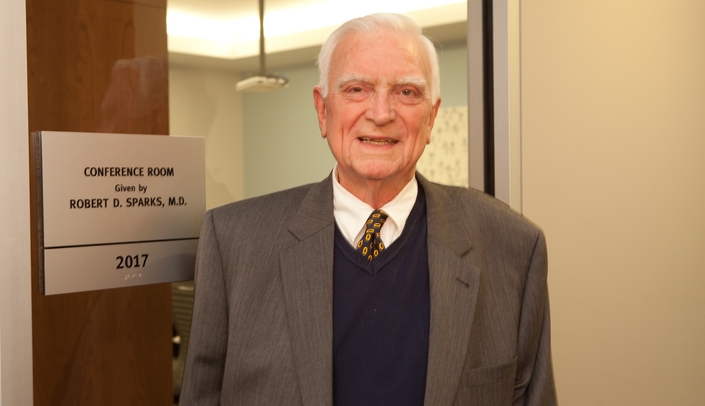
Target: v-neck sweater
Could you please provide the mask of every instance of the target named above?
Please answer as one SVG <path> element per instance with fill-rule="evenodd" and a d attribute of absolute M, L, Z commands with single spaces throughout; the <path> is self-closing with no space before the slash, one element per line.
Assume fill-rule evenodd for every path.
<path fill-rule="evenodd" d="M 425 196 L 420 190 L 401 236 L 370 262 L 351 246 L 336 227 L 335 236 L 333 326 L 333 390 L 335 406 L 406 406 L 423 405 L 427 369 L 430 313 L 430 296 L 426 240 L 427 230 Z"/>

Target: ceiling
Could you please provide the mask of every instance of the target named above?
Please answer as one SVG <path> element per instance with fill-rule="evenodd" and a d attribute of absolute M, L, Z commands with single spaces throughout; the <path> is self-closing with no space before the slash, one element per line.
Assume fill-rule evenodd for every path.
<path fill-rule="evenodd" d="M 404 13 L 416 19 L 423 28 L 425 34 L 439 42 L 463 41 L 466 36 L 466 1 L 460 0 L 357 0 L 353 3 L 347 0 L 265 0 L 265 13 L 266 63 L 268 72 L 286 66 L 314 62 L 322 43 L 339 24 L 351 18 L 375 12 L 395 11 Z M 236 70 L 243 72 L 254 72 L 258 71 L 259 33 L 258 0 L 168 0 L 167 28 L 169 41 L 169 59 L 172 64 L 189 65 Z M 356 4 L 353 11 L 349 5 Z"/>

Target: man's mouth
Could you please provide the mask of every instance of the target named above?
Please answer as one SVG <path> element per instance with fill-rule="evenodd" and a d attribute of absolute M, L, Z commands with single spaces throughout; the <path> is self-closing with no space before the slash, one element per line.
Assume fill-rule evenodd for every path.
<path fill-rule="evenodd" d="M 395 144 L 399 141 L 397 140 L 385 139 L 375 139 L 365 138 L 363 137 L 358 139 L 362 142 L 374 145 L 382 145 Z"/>

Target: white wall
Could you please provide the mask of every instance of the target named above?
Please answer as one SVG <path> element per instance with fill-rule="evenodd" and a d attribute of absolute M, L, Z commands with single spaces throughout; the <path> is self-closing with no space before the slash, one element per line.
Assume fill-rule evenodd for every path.
<path fill-rule="evenodd" d="M 244 156 L 242 94 L 235 91 L 235 86 L 240 78 L 239 73 L 222 70 L 171 65 L 169 71 L 170 134 L 177 135 L 202 136 L 206 137 L 206 199 L 207 209 L 244 198 Z"/>
<path fill-rule="evenodd" d="M 705 2 L 698 0 L 645 1 L 639 0 L 605 0 L 570 2 L 559 0 L 537 0 L 521 3 L 522 81 L 523 205 L 525 214 L 545 229 L 549 246 L 549 281 L 551 297 L 554 360 L 560 404 L 575 406 L 586 405 L 703 405 L 705 394 L 705 188 Z"/>
<path fill-rule="evenodd" d="M 318 72 L 312 61 L 310 65 L 283 68 L 279 72 L 289 78 L 290 82 L 287 88 L 261 93 L 247 92 L 243 93 L 243 107 L 245 144 L 245 197 L 252 197 L 312 182 L 320 181 L 330 172 L 335 162 L 325 140 L 320 136 L 313 100 L 313 88 L 318 82 Z"/>
<path fill-rule="evenodd" d="M 0 228 L 3 234 L 0 244 L 0 405 L 15 406 L 31 405 L 33 401 L 32 372 L 30 227 L 29 219 L 28 124 L 25 10 L 25 0 L 3 0 L 0 4 L 0 90 Z"/>

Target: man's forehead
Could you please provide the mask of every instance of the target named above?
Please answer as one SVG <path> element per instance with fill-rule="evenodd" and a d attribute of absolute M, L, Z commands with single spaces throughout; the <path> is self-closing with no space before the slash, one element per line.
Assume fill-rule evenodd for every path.
<path fill-rule="evenodd" d="M 379 82 L 383 80 L 392 81 L 396 84 L 405 83 L 425 86 L 430 79 L 430 61 L 423 45 L 418 38 L 389 30 L 384 30 L 378 33 L 368 33 L 352 32 L 343 37 L 337 45 L 330 62 L 330 71 L 329 80 L 336 86 L 344 82 L 358 81 L 368 83 Z M 393 80 L 383 75 L 384 67 L 397 65 L 402 66 L 412 60 L 411 66 L 418 69 L 418 75 L 414 74 L 405 68 L 406 72 L 393 75 Z M 377 74 L 369 72 L 369 69 L 377 70 Z M 373 51 L 376 49 L 382 49 L 382 53 Z M 360 72 L 361 67 L 365 70 L 368 72 Z"/>
<path fill-rule="evenodd" d="M 348 54 L 353 53 L 358 57 L 364 57 L 366 53 L 365 51 L 375 47 L 382 47 L 386 46 L 395 49 L 406 49 L 411 53 L 416 55 L 417 64 L 422 65 L 428 62 L 428 56 L 423 45 L 418 37 L 394 31 L 390 29 L 382 29 L 378 32 L 351 32 L 342 37 L 334 49 L 331 63 L 335 64 L 345 58 Z"/>

